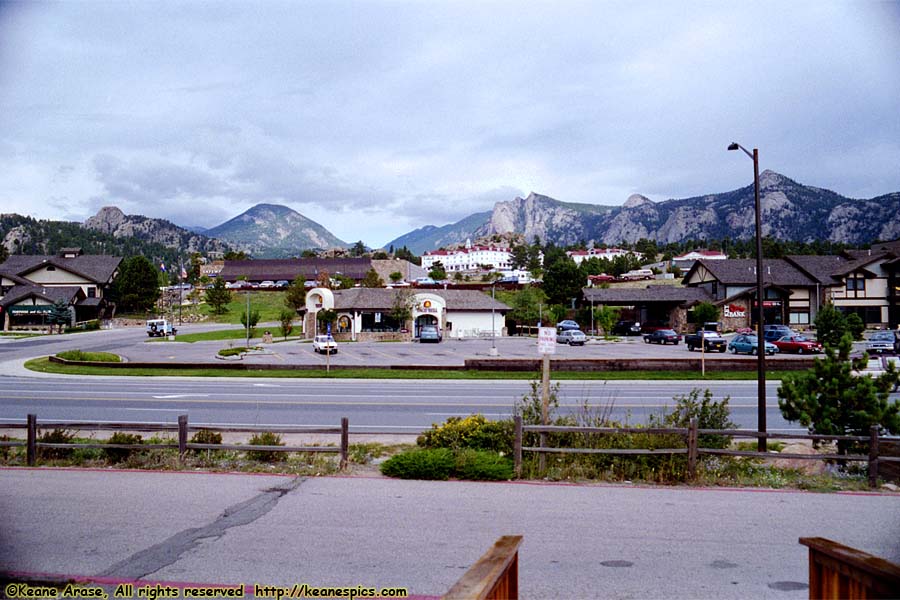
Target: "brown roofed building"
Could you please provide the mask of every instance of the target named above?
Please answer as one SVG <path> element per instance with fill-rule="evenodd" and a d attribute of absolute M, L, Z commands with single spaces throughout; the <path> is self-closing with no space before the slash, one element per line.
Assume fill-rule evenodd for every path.
<path fill-rule="evenodd" d="M 41 326 L 45 324 L 45 317 L 57 300 L 65 300 L 74 310 L 74 318 L 76 322 L 110 317 L 115 307 L 108 304 L 104 297 L 117 274 L 122 258 L 103 255 L 83 255 L 80 248 L 64 248 L 57 256 L 35 255 L 11 255 L 0 267 L 0 307 L 3 313 L 3 328 Z"/>

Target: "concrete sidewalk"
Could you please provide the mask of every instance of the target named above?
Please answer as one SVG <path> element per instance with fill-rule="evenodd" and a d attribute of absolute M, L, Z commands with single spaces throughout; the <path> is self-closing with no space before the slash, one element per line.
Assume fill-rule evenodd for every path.
<path fill-rule="evenodd" d="M 0 470 L 0 572 L 100 577 L 104 581 L 181 582 L 231 584 L 402 587 L 417 595 L 440 596 L 502 534 L 524 534 L 520 557 L 520 587 L 523 598 L 806 598 L 807 550 L 796 542 L 800 536 L 823 536 L 900 563 L 900 497 L 874 494 L 823 494 L 775 491 L 588 485 L 406 481 L 347 477 L 298 478 L 275 476 L 93 470 L 5 469 Z"/>

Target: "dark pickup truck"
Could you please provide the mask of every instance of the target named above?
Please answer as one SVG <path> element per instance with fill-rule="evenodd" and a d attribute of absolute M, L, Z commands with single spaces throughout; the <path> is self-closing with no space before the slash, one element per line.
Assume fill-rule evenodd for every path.
<path fill-rule="evenodd" d="M 715 331 L 699 330 L 695 334 L 685 335 L 684 341 L 689 351 L 705 348 L 706 352 L 717 351 L 721 353 L 726 352 L 727 346 L 727 341 Z"/>

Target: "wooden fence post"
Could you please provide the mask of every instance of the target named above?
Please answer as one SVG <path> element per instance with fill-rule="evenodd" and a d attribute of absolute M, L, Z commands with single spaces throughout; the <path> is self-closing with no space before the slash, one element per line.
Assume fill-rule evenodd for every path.
<path fill-rule="evenodd" d="M 688 476 L 691 480 L 695 479 L 698 454 L 698 420 L 695 418 L 691 418 L 689 423 L 687 445 L 688 443 Z"/>
<path fill-rule="evenodd" d="M 341 470 L 345 469 L 348 464 L 349 448 L 349 419 L 346 417 L 342 417 L 341 422 L 341 426 L 340 467 Z"/>
<path fill-rule="evenodd" d="M 186 446 L 188 441 L 188 415 L 178 415 L 178 438 L 179 460 L 183 460 L 187 450 Z"/>
<path fill-rule="evenodd" d="M 515 415 L 514 418 L 514 468 L 516 478 L 520 478 L 522 469 L 522 446 L 523 442 L 522 419 L 521 415 Z"/>
<path fill-rule="evenodd" d="M 868 481 L 871 488 L 877 488 L 878 470 L 879 442 L 878 425 L 872 425 L 870 428 L 869 453 L 868 468 Z"/>
<path fill-rule="evenodd" d="M 28 466 L 35 466 L 36 462 L 36 444 L 37 430 L 36 415 L 32 414 L 27 414 L 27 434 L 26 461 Z"/>

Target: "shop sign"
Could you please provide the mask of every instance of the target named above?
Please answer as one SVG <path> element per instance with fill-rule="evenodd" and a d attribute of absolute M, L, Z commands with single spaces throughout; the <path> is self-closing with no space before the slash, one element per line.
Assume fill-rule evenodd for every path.
<path fill-rule="evenodd" d="M 779 300 L 765 300 L 762 305 L 766 308 L 781 307 L 783 302 Z M 758 302 L 754 301 L 753 303 L 754 307 L 758 307 Z"/>
<path fill-rule="evenodd" d="M 747 314 L 746 312 L 746 308 L 742 306 L 733 304 L 729 304 L 724 307 L 724 316 L 727 318 L 746 318 Z"/>
<path fill-rule="evenodd" d="M 26 315 L 35 314 L 50 313 L 53 309 L 53 305 L 21 305 L 15 306 L 16 305 L 9 307 L 8 311 L 10 315 Z"/>
<path fill-rule="evenodd" d="M 432 302 L 429 300 L 425 300 L 419 308 L 418 312 L 422 313 L 426 313 L 437 314 L 440 310 L 437 308 L 432 306 Z"/>

